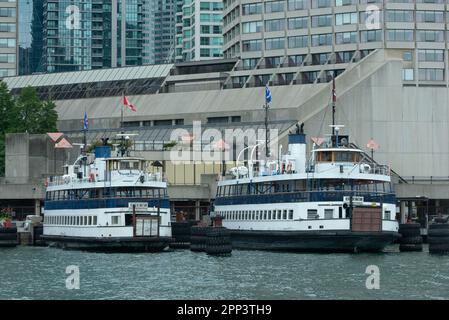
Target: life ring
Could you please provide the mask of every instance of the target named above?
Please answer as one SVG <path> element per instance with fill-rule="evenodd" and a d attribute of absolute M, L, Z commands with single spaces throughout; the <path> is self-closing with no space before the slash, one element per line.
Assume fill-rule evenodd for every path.
<path fill-rule="evenodd" d="M 89 178 L 89 182 L 95 182 L 95 174 L 94 173 L 90 173 Z"/>

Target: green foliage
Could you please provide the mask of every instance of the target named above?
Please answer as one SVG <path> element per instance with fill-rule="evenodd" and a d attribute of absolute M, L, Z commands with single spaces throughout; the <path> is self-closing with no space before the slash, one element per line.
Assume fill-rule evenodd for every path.
<path fill-rule="evenodd" d="M 163 146 L 163 150 L 169 150 L 178 144 L 177 143 L 176 141 L 171 141 L 169 142 L 164 144 Z"/>
<path fill-rule="evenodd" d="M 57 114 L 54 102 L 50 101 L 44 101 L 40 99 L 35 89 L 31 87 L 27 87 L 21 90 L 20 95 L 14 100 L 8 89 L 6 83 L 0 81 L 0 176 L 4 176 L 5 152 L 5 134 L 10 133 L 18 133 L 27 132 L 31 134 L 40 134 L 57 131 Z"/>
<path fill-rule="evenodd" d="M 12 209 L 10 208 L 2 208 L 0 212 L 0 221 L 9 220 L 11 220 L 12 216 Z"/>

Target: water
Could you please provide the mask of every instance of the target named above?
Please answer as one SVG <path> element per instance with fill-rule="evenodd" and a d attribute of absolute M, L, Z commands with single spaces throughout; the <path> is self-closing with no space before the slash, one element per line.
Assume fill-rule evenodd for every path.
<path fill-rule="evenodd" d="M 399 253 L 396 246 L 391 246 L 387 253 L 373 254 L 302 254 L 249 251 L 234 251 L 231 257 L 215 257 L 183 250 L 162 253 L 128 254 L 107 254 L 60 250 L 55 248 L 19 247 L 12 249 L 0 249 L 0 299 L 449 299 L 449 256 L 428 255 L 427 246 L 424 252 L 410 253 Z M 80 270 L 80 290 L 67 290 L 65 284 L 66 276 L 65 271 L 68 265 L 78 265 Z M 380 290 L 367 290 L 365 284 L 368 275 L 364 273 L 368 265 L 377 265 L 380 270 Z"/>

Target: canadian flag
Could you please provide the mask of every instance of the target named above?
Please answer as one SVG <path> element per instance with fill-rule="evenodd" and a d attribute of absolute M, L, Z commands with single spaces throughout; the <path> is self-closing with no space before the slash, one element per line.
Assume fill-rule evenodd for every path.
<path fill-rule="evenodd" d="M 125 95 L 123 97 L 123 104 L 124 106 L 129 108 L 130 109 L 135 112 L 137 111 L 135 106 L 128 101 Z"/>

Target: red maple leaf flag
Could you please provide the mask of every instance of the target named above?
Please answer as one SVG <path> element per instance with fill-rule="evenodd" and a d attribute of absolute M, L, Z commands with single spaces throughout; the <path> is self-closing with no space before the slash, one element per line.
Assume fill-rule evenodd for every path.
<path fill-rule="evenodd" d="M 123 105 L 128 108 L 132 110 L 134 112 L 136 112 L 137 111 L 135 106 L 128 101 L 125 95 L 123 97 Z"/>

